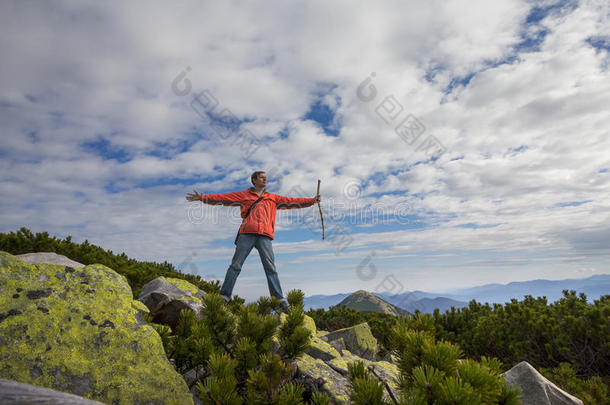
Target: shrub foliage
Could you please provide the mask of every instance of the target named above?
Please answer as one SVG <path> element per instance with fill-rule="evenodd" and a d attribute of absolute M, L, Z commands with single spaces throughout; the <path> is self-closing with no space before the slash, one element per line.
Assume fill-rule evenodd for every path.
<path fill-rule="evenodd" d="M 392 336 L 396 328 L 405 328 L 404 334 L 407 330 L 425 332 L 439 342 L 439 351 L 450 350 L 447 345 L 451 343 L 460 347 L 466 359 L 477 361 L 482 358 L 497 359 L 499 368 L 503 373 L 523 360 L 528 362 L 559 387 L 583 400 L 584 404 L 609 405 L 608 390 L 610 383 L 610 345 L 607 338 L 610 334 L 610 295 L 603 296 L 591 303 L 587 302 L 586 295 L 564 289 L 562 298 L 549 305 L 545 297 L 534 298 L 528 294 L 520 301 L 514 299 L 504 305 L 496 304 L 492 306 L 472 301 L 465 308 L 449 310 L 442 314 L 437 310 L 432 314 L 423 314 L 417 311 L 414 315 L 399 318 L 380 313 L 366 313 L 343 307 L 310 310 L 306 313 L 314 319 L 319 329 L 331 331 L 365 322 L 369 324 L 373 334 L 380 343 L 379 357 L 386 356 L 393 351 Z M 405 358 L 407 370 L 415 370 L 415 364 L 420 364 L 421 358 Z M 420 376 L 437 376 L 428 369 L 421 369 Z M 423 340 L 413 348 L 423 348 Z M 454 381 L 454 389 L 460 385 Z"/>
<path fill-rule="evenodd" d="M 0 233 L 0 250 L 16 255 L 35 252 L 53 252 L 67 257 L 84 265 L 95 264 L 102 264 L 125 276 L 130 284 L 134 297 L 138 297 L 143 285 L 160 276 L 184 279 L 206 292 L 220 292 L 219 281 L 210 282 L 203 280 L 199 275 L 186 274 L 179 271 L 170 263 L 166 261 L 162 263 L 150 262 L 144 262 L 128 258 L 125 253 L 115 254 L 109 250 L 105 250 L 95 245 L 91 244 L 87 240 L 79 244 L 72 242 L 71 235 L 62 240 L 50 235 L 46 232 L 33 234 L 28 228 L 22 227 L 17 232 Z"/>

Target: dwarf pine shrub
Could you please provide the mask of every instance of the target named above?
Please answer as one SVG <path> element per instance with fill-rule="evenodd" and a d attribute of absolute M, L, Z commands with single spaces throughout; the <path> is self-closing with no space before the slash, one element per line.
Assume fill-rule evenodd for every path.
<path fill-rule="evenodd" d="M 384 388 L 383 384 L 369 373 L 366 369 L 363 361 L 357 361 L 348 363 L 348 371 L 351 390 L 350 395 L 350 401 L 355 405 L 382 405 L 386 403 L 383 399 L 383 392 Z"/>
<path fill-rule="evenodd" d="M 240 405 L 244 402 L 239 395 L 237 389 L 237 380 L 235 376 L 235 370 L 237 366 L 237 361 L 233 359 L 226 353 L 222 354 L 215 353 L 210 356 L 209 365 L 210 376 L 205 378 L 204 382 L 198 381 L 197 384 L 200 394 L 199 399 L 206 405 L 216 405 L 220 404 L 227 405 Z"/>
<path fill-rule="evenodd" d="M 563 362 L 557 367 L 552 369 L 542 368 L 539 372 L 564 390 L 570 393 L 583 401 L 584 405 L 610 405 L 610 395 L 607 384 L 604 383 L 602 378 L 598 376 L 594 376 L 587 379 L 582 379 L 578 378 L 575 368 L 567 362 Z"/>
<path fill-rule="evenodd" d="M 434 336 L 430 331 L 409 329 L 409 320 L 400 319 L 392 331 L 393 354 L 397 357 L 400 374 L 398 381 L 400 405 L 430 404 L 447 405 L 507 404 L 515 405 L 520 403 L 518 398 L 519 390 L 508 387 L 507 383 L 500 375 L 500 362 L 495 359 L 482 358 L 480 362 L 469 359 L 462 359 L 463 353 L 458 345 L 444 341 L 435 341 Z M 383 387 L 361 364 L 350 368 L 350 379 L 352 387 L 351 399 L 357 404 L 390 404 L 383 397 Z"/>
<path fill-rule="evenodd" d="M 288 316 L 286 320 L 279 330 L 279 334 L 280 352 L 281 356 L 284 361 L 293 361 L 304 352 L 308 345 L 311 332 L 303 326 L 304 315 L 301 309 L 297 307 L 293 307 L 289 309 Z"/>
<path fill-rule="evenodd" d="M 272 404 L 282 405 L 286 403 L 291 403 L 298 404 L 302 403 L 301 397 L 304 391 L 302 387 L 297 387 L 289 381 L 296 370 L 294 366 L 289 366 L 283 362 L 276 353 L 268 353 L 260 356 L 260 367 L 254 370 L 249 371 L 247 402 L 250 405 L 261 405 Z"/>
<path fill-rule="evenodd" d="M 305 388 L 292 381 L 296 376 L 295 360 L 303 354 L 309 343 L 310 331 L 303 326 L 303 292 L 291 291 L 288 296 L 290 307 L 282 326 L 278 328 L 278 317 L 270 312 L 279 308 L 279 302 L 274 298 L 260 298 L 258 302 L 245 305 L 233 302 L 226 304 L 218 294 L 212 293 L 203 298 L 204 308 L 198 318 L 191 310 L 183 310 L 173 336 L 169 327 L 162 325 L 153 325 L 161 337 L 167 356 L 171 358 L 177 370 L 182 373 L 195 369 L 198 378 L 195 384 L 199 391 L 199 398 L 205 404 L 223 405 L 304 404 Z M 325 393 L 314 393 L 308 403 L 319 405 L 330 405 L 330 398 Z"/>

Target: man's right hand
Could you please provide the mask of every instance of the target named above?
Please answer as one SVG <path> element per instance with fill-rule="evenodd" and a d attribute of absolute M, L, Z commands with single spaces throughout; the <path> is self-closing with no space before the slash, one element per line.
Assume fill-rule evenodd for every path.
<path fill-rule="evenodd" d="M 193 193 L 188 193 L 186 197 L 187 200 L 190 201 L 200 201 L 201 199 L 201 194 L 199 194 L 196 190 L 192 190 L 195 192 Z"/>

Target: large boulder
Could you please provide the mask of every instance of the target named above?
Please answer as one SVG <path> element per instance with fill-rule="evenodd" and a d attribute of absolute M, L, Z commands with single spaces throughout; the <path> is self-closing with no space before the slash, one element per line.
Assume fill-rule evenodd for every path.
<path fill-rule="evenodd" d="M 26 262 L 36 264 L 54 264 L 73 267 L 74 268 L 82 268 L 86 266 L 78 262 L 74 261 L 63 255 L 59 255 L 53 252 L 34 252 L 36 253 L 31 253 L 16 255 L 16 257 Z"/>
<path fill-rule="evenodd" d="M 375 360 L 378 349 L 378 344 L 376 338 L 374 337 L 368 324 L 366 322 L 354 326 L 333 331 L 319 338 L 338 348 L 344 348 L 359 357 L 370 360 Z M 334 341 L 338 341 L 337 343 L 333 344 Z"/>
<path fill-rule="evenodd" d="M 306 350 L 304 355 L 297 359 L 297 366 L 299 374 L 311 379 L 321 379 L 325 382 L 321 388 L 331 396 L 335 404 L 345 404 L 349 403 L 350 386 L 348 376 L 348 364 L 357 361 L 362 361 L 367 367 L 372 368 L 376 375 L 387 384 L 395 395 L 397 391 L 397 380 L 399 373 L 398 366 L 385 361 L 372 361 L 377 350 L 377 342 L 366 323 L 332 332 L 317 331 L 313 319 L 306 315 L 304 321 L 304 326 L 312 332 L 309 346 Z M 346 346 L 351 347 L 368 358 L 363 358 L 349 351 Z M 286 317 L 283 313 L 280 319 L 280 324 L 285 321 Z M 384 391 L 385 400 L 390 401 L 388 393 Z"/>
<path fill-rule="evenodd" d="M 0 403 L 4 405 L 42 404 L 65 405 L 104 405 L 100 402 L 91 400 L 71 394 L 66 393 L 46 388 L 37 387 L 32 385 L 4 379 L 0 379 Z"/>
<path fill-rule="evenodd" d="M 542 375 L 532 366 L 527 361 L 523 361 L 501 375 L 502 375 L 510 386 L 515 386 L 521 388 L 520 398 L 523 405 L 584 405 L 581 400 L 569 394 L 562 390 Z"/>
<path fill-rule="evenodd" d="M 203 307 L 202 300 L 206 293 L 187 281 L 175 278 L 158 277 L 143 286 L 138 298 L 138 300 L 144 303 L 148 308 L 153 318 L 153 322 L 168 325 L 174 332 L 180 318 L 180 312 L 184 309 L 192 310 L 198 317 Z"/>
<path fill-rule="evenodd" d="M 317 329 L 314 319 L 309 316 L 305 314 L 304 317 L 304 327 L 310 331 L 312 335 L 312 336 L 316 336 L 318 332 Z"/>
<path fill-rule="evenodd" d="M 311 336 L 309 345 L 305 352 L 316 359 L 320 359 L 324 361 L 329 361 L 335 358 L 341 357 L 340 353 L 333 347 L 326 342 L 322 340 L 316 336 Z"/>
<path fill-rule="evenodd" d="M 159 335 L 141 316 L 143 306 L 133 300 L 132 291 L 125 277 L 102 265 L 90 265 L 78 270 L 72 267 L 52 264 L 29 264 L 5 252 L 0 252 L 0 378 L 71 393 L 87 398 L 115 404 L 153 403 L 158 404 L 192 404 L 192 397 L 184 380 L 173 368 L 167 358 Z"/>

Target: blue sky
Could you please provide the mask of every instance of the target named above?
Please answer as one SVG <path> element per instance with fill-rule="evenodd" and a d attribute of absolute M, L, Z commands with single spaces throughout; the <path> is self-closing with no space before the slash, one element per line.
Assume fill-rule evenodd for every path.
<path fill-rule="evenodd" d="M 22 226 L 79 241 L 88 241 L 141 260 L 170 261 L 183 270 L 211 279 L 222 279 L 234 252 L 233 240 L 240 221 L 238 209 L 189 203 L 184 198 L 187 192 L 220 193 L 246 189 L 253 170 L 267 171 L 270 192 L 293 197 L 313 197 L 320 178 L 326 236 L 322 241 L 318 207 L 278 212 L 274 245 L 276 261 L 284 292 L 300 287 L 306 295 L 342 293 L 363 289 L 376 292 L 437 291 L 489 283 L 583 277 L 610 272 L 610 153 L 609 7 L 606 1 L 498 1 L 375 2 L 185 2 L 170 6 L 161 2 L 1 2 L 0 7 L 0 112 L 3 138 L 0 148 L 0 232 L 10 232 Z M 269 293 L 257 251 L 250 253 L 234 292 L 249 300 Z"/>

